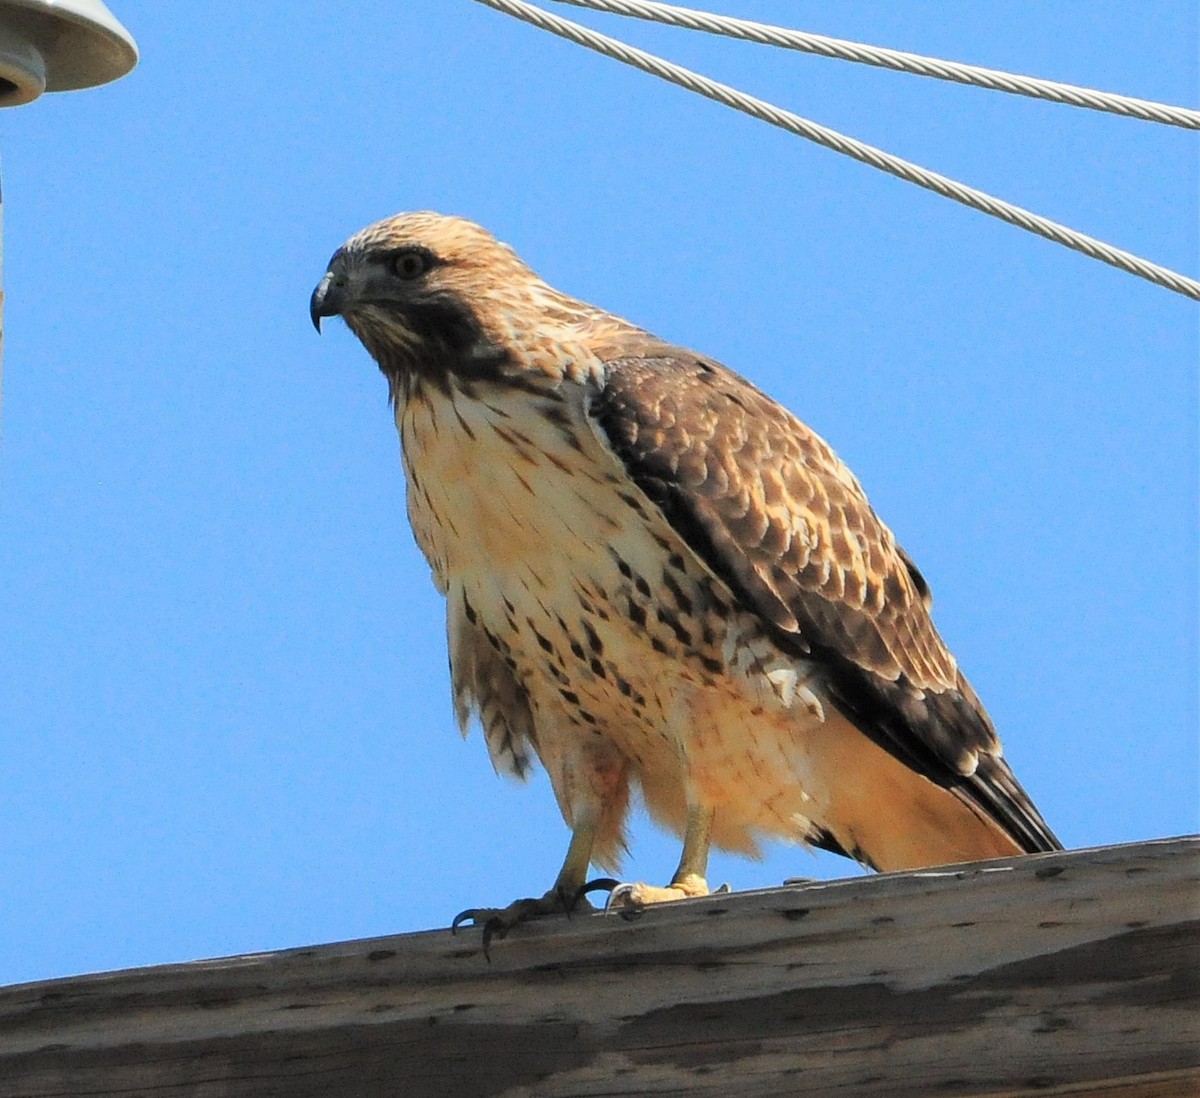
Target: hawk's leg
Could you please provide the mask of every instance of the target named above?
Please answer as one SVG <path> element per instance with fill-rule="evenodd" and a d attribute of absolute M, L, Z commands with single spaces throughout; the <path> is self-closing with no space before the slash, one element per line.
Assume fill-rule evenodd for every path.
<path fill-rule="evenodd" d="M 706 879 L 707 867 L 715 808 L 694 805 L 689 807 L 681 859 L 669 886 L 661 887 L 638 883 L 619 884 L 612 890 L 607 906 L 608 910 L 623 913 L 635 912 L 648 904 L 706 895 L 710 892 Z"/>
<path fill-rule="evenodd" d="M 597 828 L 594 819 L 575 826 L 564 863 L 552 888 L 541 897 L 519 899 L 503 908 L 488 908 L 466 909 L 454 918 L 451 929 L 455 930 L 463 923 L 469 921 L 483 927 L 483 948 L 486 955 L 492 938 L 502 937 L 518 923 L 541 916 L 595 910 L 583 894 Z"/>

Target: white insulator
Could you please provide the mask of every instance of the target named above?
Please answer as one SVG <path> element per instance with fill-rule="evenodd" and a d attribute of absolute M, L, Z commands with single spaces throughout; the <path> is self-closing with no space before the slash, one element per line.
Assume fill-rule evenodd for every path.
<path fill-rule="evenodd" d="M 35 100 L 45 92 L 75 90 L 107 83 L 127 74 L 137 64 L 138 52 L 132 36 L 100 0 L 0 0 L 0 107 L 18 106 Z"/>

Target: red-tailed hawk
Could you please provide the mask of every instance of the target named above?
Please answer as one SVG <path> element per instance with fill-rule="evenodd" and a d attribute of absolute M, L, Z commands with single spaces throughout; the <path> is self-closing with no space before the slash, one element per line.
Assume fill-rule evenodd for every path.
<path fill-rule="evenodd" d="M 669 887 L 623 886 L 618 899 L 628 905 L 703 894 L 709 846 L 753 854 L 760 837 L 783 838 L 835 851 L 882 871 L 1058 849 L 1057 841 L 1005 762 L 992 723 L 932 624 L 928 585 L 829 446 L 786 410 L 728 368 L 549 287 L 507 247 L 471 221 L 411 212 L 361 230 L 336 252 L 310 303 L 313 322 L 340 314 L 372 355 L 388 381 L 401 441 L 411 526 L 446 602 L 454 703 L 461 727 L 477 715 L 496 769 L 523 775 L 535 755 L 545 767 L 572 837 L 565 864 L 545 898 L 464 913 L 499 930 L 526 916 L 569 908 L 584 887 L 590 863 L 613 870 L 619 863 L 631 790 L 639 790 L 653 818 L 683 836 L 683 856 Z"/>

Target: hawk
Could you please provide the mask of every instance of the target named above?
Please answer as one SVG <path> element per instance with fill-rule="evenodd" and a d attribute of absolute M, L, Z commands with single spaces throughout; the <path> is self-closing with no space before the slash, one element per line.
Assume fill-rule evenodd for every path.
<path fill-rule="evenodd" d="M 927 581 L 871 507 L 855 477 L 815 432 L 731 369 L 550 287 L 486 229 L 460 218 L 421 212 L 398 215 L 363 229 L 337 250 L 311 299 L 312 322 L 340 315 L 378 364 L 387 381 L 400 439 L 411 527 L 445 602 L 454 706 L 462 730 L 476 715 L 496 770 L 523 776 L 536 756 L 545 767 L 572 840 L 554 887 L 543 897 L 462 913 L 495 933 L 531 915 L 569 910 L 585 889 L 590 865 L 617 869 L 631 793 L 638 791 L 654 820 L 682 836 L 682 858 L 669 886 L 622 885 L 615 899 L 626 906 L 705 894 L 709 846 L 754 855 L 762 838 L 781 838 L 844 854 L 875 870 L 897 870 L 1061 848 L 1004 759 L 993 724 L 933 625 Z"/>

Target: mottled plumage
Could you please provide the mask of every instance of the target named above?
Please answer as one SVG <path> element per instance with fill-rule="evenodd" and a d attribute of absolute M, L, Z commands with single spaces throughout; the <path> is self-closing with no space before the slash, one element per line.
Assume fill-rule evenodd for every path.
<path fill-rule="evenodd" d="M 685 836 L 685 853 L 671 890 L 638 894 L 651 899 L 701 892 L 708 843 L 752 853 L 763 835 L 812 843 L 885 870 L 1056 848 L 1057 842 L 1003 760 L 992 723 L 932 624 L 928 585 L 869 505 L 857 481 L 823 441 L 787 411 L 726 367 L 547 287 L 511 250 L 469 221 L 423 212 L 399 216 L 365 229 L 340 248 L 312 299 L 313 318 L 341 314 L 387 376 L 401 438 L 411 527 L 445 597 L 455 706 L 463 730 L 475 713 L 497 768 L 521 775 L 539 757 L 575 836 L 557 888 L 578 889 L 588 863 L 617 865 L 630 793 L 639 789 L 654 818 Z"/>

